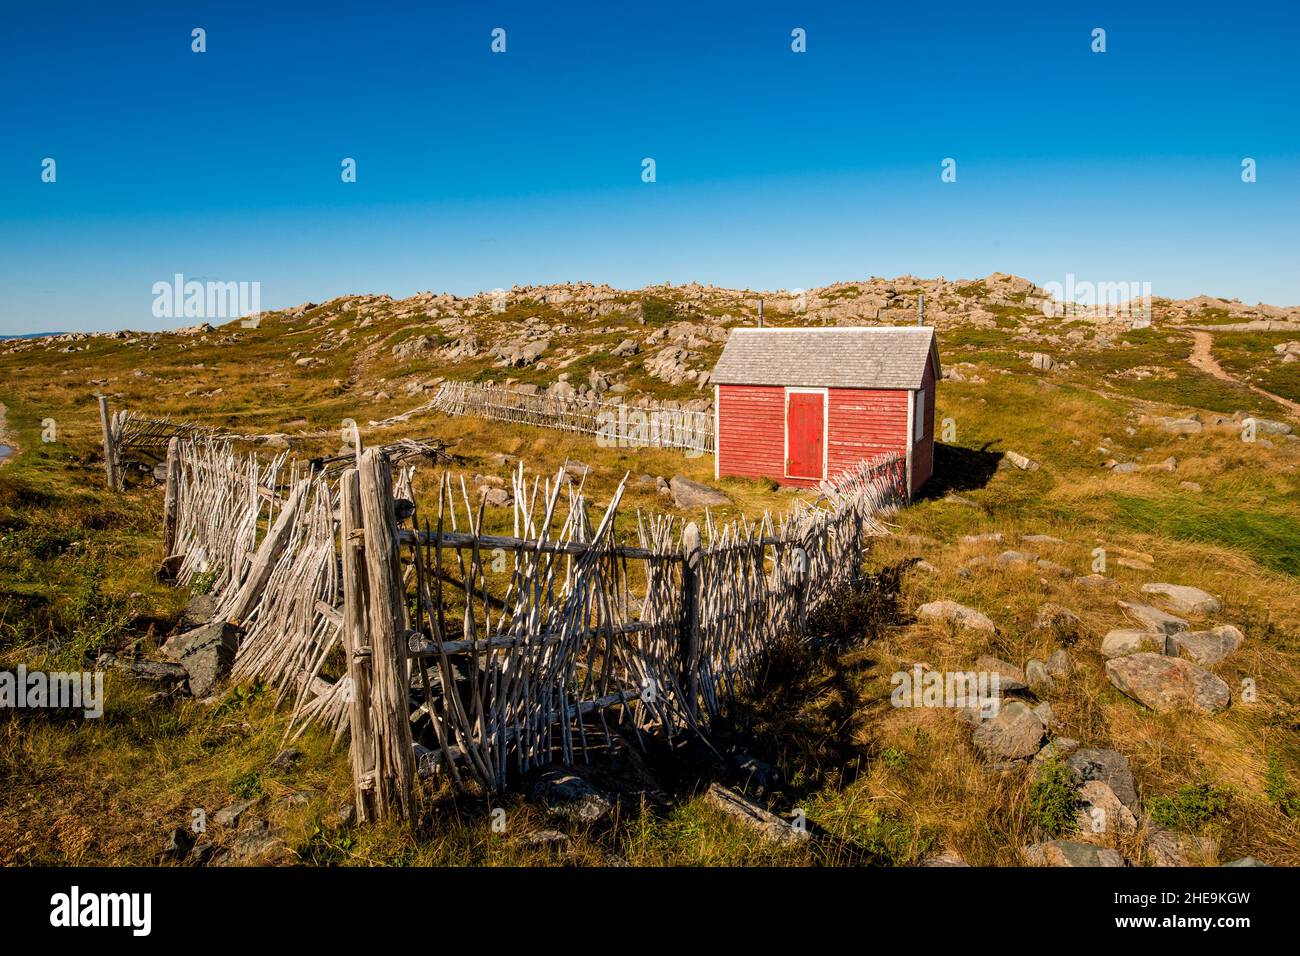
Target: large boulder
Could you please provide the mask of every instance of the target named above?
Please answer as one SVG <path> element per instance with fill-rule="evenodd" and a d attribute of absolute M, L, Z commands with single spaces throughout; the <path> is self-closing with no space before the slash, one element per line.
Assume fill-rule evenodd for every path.
<path fill-rule="evenodd" d="M 1166 604 L 1176 612 L 1199 615 L 1214 614 L 1221 610 L 1222 606 L 1218 599 L 1204 590 L 1189 586 L 1157 582 L 1144 584 L 1141 589 L 1145 593 L 1162 595 Z"/>
<path fill-rule="evenodd" d="M 1046 729 L 1042 720 L 1030 707 L 1018 700 L 1002 703 L 997 716 L 980 724 L 973 734 L 972 743 L 990 760 L 1012 760 L 1030 757 L 1039 751 Z"/>
<path fill-rule="evenodd" d="M 1184 632 L 1175 635 L 1170 639 L 1180 654 L 1201 665 L 1212 665 L 1220 662 L 1240 647 L 1244 639 L 1240 630 L 1231 625 L 1221 625 L 1209 630 Z"/>
<path fill-rule="evenodd" d="M 208 696 L 230 672 L 239 643 L 241 630 L 227 621 L 215 621 L 203 626 L 175 636 L 163 648 L 164 654 L 178 663 L 187 672 L 190 694 L 200 698 Z"/>
<path fill-rule="evenodd" d="M 1231 697 L 1228 685 L 1221 679 L 1181 658 L 1144 652 L 1108 660 L 1105 666 L 1107 675 L 1113 685 L 1123 693 L 1158 712 L 1167 712 L 1182 708 L 1206 712 L 1216 712 L 1229 706 Z"/>
<path fill-rule="evenodd" d="M 681 476 L 674 476 L 669 483 L 675 505 L 680 508 L 695 508 L 718 507 L 729 505 L 731 501 L 729 497 L 719 490 Z"/>
<path fill-rule="evenodd" d="M 917 610 L 917 616 L 954 622 L 963 627 L 992 632 L 996 632 L 996 625 L 983 613 L 950 600 L 940 600 L 921 605 Z"/>

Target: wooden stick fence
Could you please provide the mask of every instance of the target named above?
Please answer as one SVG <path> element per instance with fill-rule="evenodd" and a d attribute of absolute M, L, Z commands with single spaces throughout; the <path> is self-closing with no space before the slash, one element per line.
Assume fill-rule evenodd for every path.
<path fill-rule="evenodd" d="M 690 410 L 658 404 L 640 405 L 607 402 L 581 397 L 563 398 L 550 394 L 525 394 L 504 387 L 465 382 L 448 382 L 441 385 L 437 394 L 425 407 L 455 415 L 468 415 L 495 421 L 509 422 L 593 435 L 611 447 L 657 447 L 681 449 L 701 453 L 712 453 L 714 449 L 714 422 L 712 410 Z"/>
<path fill-rule="evenodd" d="M 445 773 L 455 785 L 501 791 L 515 775 L 554 760 L 570 764 L 611 743 L 615 727 L 635 736 L 700 732 L 753 680 L 759 660 L 777 639 L 803 635 L 808 613 L 858 575 L 868 537 L 884 532 L 878 515 L 904 500 L 905 467 L 897 455 L 861 464 L 779 518 L 685 525 L 670 515 L 636 514 L 636 545 L 618 542 L 614 529 L 627 478 L 593 525 L 583 487 L 561 471 L 546 480 L 513 474 L 513 535 L 484 532 L 485 503 L 444 471 L 437 476 L 432 515 L 416 511 L 412 467 L 394 471 L 383 449 L 369 449 L 336 480 L 277 458 L 265 466 L 221 442 L 191 439 L 169 447 L 168 485 L 181 581 L 207 576 L 221 618 L 234 620 L 245 630 L 233 670 L 236 680 L 264 679 L 294 704 L 288 733 L 314 722 L 350 734 L 358 813 L 365 819 L 413 814 L 417 777 Z"/>

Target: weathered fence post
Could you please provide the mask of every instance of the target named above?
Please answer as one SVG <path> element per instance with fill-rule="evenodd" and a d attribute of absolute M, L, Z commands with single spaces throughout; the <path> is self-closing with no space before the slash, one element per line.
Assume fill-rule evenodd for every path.
<path fill-rule="evenodd" d="M 682 568 L 682 619 L 680 623 L 680 660 L 681 676 L 679 684 L 687 694 L 686 709 L 693 719 L 697 714 L 699 695 L 699 653 L 702 582 L 701 572 L 702 558 L 700 531 L 696 523 L 690 522 L 684 529 L 682 540 L 683 555 Z"/>
<path fill-rule="evenodd" d="M 112 428 L 112 423 L 109 411 L 108 398 L 100 393 L 97 398 L 101 422 L 105 462 L 107 487 L 111 490 L 121 490 L 119 482 L 117 454 Z"/>
<path fill-rule="evenodd" d="M 181 464 L 180 459 L 180 438 L 173 437 L 169 440 L 167 449 L 165 487 L 163 532 L 164 560 L 173 554 L 176 541 L 178 518 L 178 501 Z"/>
<path fill-rule="evenodd" d="M 409 819 L 414 813 L 414 747 L 410 725 L 408 624 L 394 504 L 391 466 L 388 457 L 373 447 L 362 454 L 359 471 L 368 597 L 368 622 L 372 654 L 371 717 L 376 739 L 376 782 L 381 813 L 392 813 Z"/>
<path fill-rule="evenodd" d="M 340 503 L 342 574 L 344 600 L 342 633 L 347 659 L 347 670 L 352 689 L 349 705 L 351 756 L 357 817 L 360 822 L 372 821 L 378 817 L 375 765 L 376 760 L 375 741 L 370 712 L 371 700 L 372 651 L 367 626 L 367 595 L 363 535 L 364 536 L 359 474 L 355 468 L 349 468 L 340 477 Z"/>

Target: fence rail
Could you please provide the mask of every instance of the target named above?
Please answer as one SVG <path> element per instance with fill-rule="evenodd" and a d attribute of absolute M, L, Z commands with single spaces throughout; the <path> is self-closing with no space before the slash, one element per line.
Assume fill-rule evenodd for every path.
<path fill-rule="evenodd" d="M 661 404 L 637 405 L 601 401 L 582 397 L 560 397 L 553 394 L 526 394 L 504 387 L 465 382 L 446 382 L 426 407 L 455 415 L 468 415 L 495 421 L 510 422 L 593 435 L 612 446 L 676 448 L 701 453 L 711 453 L 714 449 L 714 414 L 712 410 L 689 410 Z"/>
<path fill-rule="evenodd" d="M 869 537 L 884 532 L 878 516 L 905 499 L 905 464 L 896 454 L 862 464 L 822 487 L 817 502 L 797 500 L 786 514 L 697 526 L 670 515 L 641 513 L 619 519 L 627 478 L 595 519 L 582 486 L 562 471 L 546 479 L 513 473 L 513 535 L 489 534 L 484 529 L 485 504 L 444 471 L 418 496 L 414 466 L 396 467 L 382 448 L 369 449 L 337 477 L 279 457 L 263 464 L 226 441 L 175 438 L 169 444 L 164 534 L 181 582 L 209 587 L 222 618 L 244 631 L 233 668 L 236 680 L 262 679 L 293 705 L 288 734 L 315 722 L 350 735 L 358 812 L 365 819 L 413 813 L 416 777 L 445 773 L 455 785 L 501 791 L 515 774 L 553 760 L 570 762 L 611 741 L 614 726 L 634 735 L 701 733 L 754 678 L 758 661 L 776 639 L 804 635 L 808 613 L 858 574 Z"/>

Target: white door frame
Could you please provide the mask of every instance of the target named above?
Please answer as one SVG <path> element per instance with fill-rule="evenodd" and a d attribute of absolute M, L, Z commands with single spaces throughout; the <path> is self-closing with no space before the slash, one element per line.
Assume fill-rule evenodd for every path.
<path fill-rule="evenodd" d="M 714 384 L 714 401 L 713 405 L 715 457 L 714 476 L 715 481 L 720 478 L 720 459 L 722 451 L 720 441 L 720 385 Z"/>
<path fill-rule="evenodd" d="M 791 387 L 787 386 L 784 390 L 783 403 L 783 430 L 784 442 L 783 465 L 783 477 L 807 480 L 825 480 L 827 476 L 829 449 L 829 387 Z M 823 397 L 823 450 L 822 473 L 819 479 L 814 476 L 789 475 L 789 398 L 792 393 L 819 394 Z"/>

